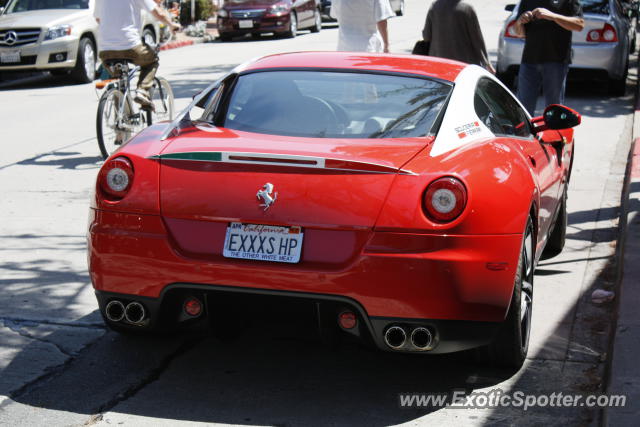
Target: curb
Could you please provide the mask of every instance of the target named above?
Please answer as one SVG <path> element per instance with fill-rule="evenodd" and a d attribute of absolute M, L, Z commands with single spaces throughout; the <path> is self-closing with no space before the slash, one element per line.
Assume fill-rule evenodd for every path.
<path fill-rule="evenodd" d="M 640 319 L 637 314 L 640 291 L 637 284 L 640 280 L 640 267 L 638 260 L 640 253 L 640 213 L 632 205 L 640 200 L 640 192 L 631 188 L 640 183 L 640 73 L 635 92 L 635 108 L 633 119 L 632 139 L 621 199 L 619 230 L 621 234 L 618 240 L 620 246 L 618 251 L 619 259 L 616 305 L 616 317 L 611 329 L 613 336 L 609 347 L 610 355 L 609 359 L 606 392 L 607 396 L 624 395 L 626 400 L 624 407 L 608 407 L 603 410 L 601 424 L 605 426 L 635 425 L 640 415 L 640 370 L 637 363 L 637 355 L 640 350 Z"/>
<path fill-rule="evenodd" d="M 160 47 L 161 52 L 162 51 L 167 50 L 174 49 L 191 45 L 198 43 L 202 43 L 202 41 L 198 39 L 197 40 L 199 41 L 193 40 L 188 40 L 172 42 L 166 44 Z"/>

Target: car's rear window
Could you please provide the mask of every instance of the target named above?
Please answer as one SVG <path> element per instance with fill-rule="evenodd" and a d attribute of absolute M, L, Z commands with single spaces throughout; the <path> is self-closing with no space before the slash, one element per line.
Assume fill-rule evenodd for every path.
<path fill-rule="evenodd" d="M 610 15 L 609 0 L 582 0 L 581 2 L 584 13 L 589 13 L 606 15 Z"/>
<path fill-rule="evenodd" d="M 420 137 L 429 134 L 452 88 L 451 84 L 424 78 L 365 73 L 306 71 L 264 71 L 239 76 L 228 104 L 223 126 L 230 129 L 278 135 L 325 138 L 381 138 Z"/>
<path fill-rule="evenodd" d="M 7 13 L 11 13 L 49 9 L 89 9 L 89 0 L 16 0 L 8 5 Z"/>

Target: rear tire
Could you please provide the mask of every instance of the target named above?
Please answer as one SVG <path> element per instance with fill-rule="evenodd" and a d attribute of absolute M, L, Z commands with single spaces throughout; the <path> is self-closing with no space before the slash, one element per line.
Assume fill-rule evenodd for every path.
<path fill-rule="evenodd" d="M 232 40 L 232 37 L 230 35 L 222 33 L 220 33 L 219 36 L 220 41 L 224 42 L 228 42 Z"/>
<path fill-rule="evenodd" d="M 93 43 L 89 38 L 85 37 L 80 40 L 77 55 L 75 67 L 71 70 L 71 75 L 73 79 L 81 83 L 87 83 L 91 82 L 95 79 L 96 71 L 96 51 Z"/>
<path fill-rule="evenodd" d="M 626 91 L 626 87 L 628 74 L 628 61 L 625 70 L 624 75 L 619 79 L 609 79 L 608 86 L 609 94 L 613 96 L 624 96 Z"/>
<path fill-rule="evenodd" d="M 566 233 L 568 221 L 568 217 L 566 205 L 567 195 L 566 186 L 562 198 L 561 206 L 552 231 L 550 235 L 546 246 L 542 254 L 541 259 L 548 259 L 556 256 L 560 254 L 564 247 L 566 239 Z"/>
<path fill-rule="evenodd" d="M 526 357 L 529 343 L 531 324 L 534 265 L 534 236 L 532 219 L 529 218 L 524 234 L 521 252 L 519 258 L 512 297 L 506 319 L 501 325 L 497 336 L 492 343 L 477 350 L 476 355 L 480 362 L 502 367 L 520 368 Z"/>
<path fill-rule="evenodd" d="M 497 77 L 511 90 L 514 91 L 517 87 L 517 73 L 512 71 L 506 71 L 508 72 L 501 73 L 497 73 Z"/>

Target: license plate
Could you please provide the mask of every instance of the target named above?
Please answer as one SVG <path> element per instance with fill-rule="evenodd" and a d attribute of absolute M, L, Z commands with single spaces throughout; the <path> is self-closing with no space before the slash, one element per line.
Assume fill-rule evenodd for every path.
<path fill-rule="evenodd" d="M 0 62 L 3 63 L 19 63 L 21 59 L 20 55 L 20 51 L 12 51 L 8 52 L 0 52 Z"/>
<path fill-rule="evenodd" d="M 239 26 L 239 28 L 253 28 L 253 21 L 251 20 L 239 20 L 238 24 Z"/>
<path fill-rule="evenodd" d="M 300 259 L 303 239 L 303 234 L 301 227 L 295 226 L 289 227 L 239 223 L 231 223 L 227 228 L 223 251 L 223 257 L 287 263 L 298 263 Z"/>

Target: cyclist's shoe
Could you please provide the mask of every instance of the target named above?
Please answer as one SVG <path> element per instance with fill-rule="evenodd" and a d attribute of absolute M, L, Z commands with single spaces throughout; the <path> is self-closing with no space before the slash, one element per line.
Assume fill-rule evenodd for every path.
<path fill-rule="evenodd" d="M 141 108 L 144 109 L 150 110 L 154 111 L 154 106 L 151 100 L 147 91 L 142 90 L 138 90 L 134 98 L 134 101 L 140 104 Z"/>

